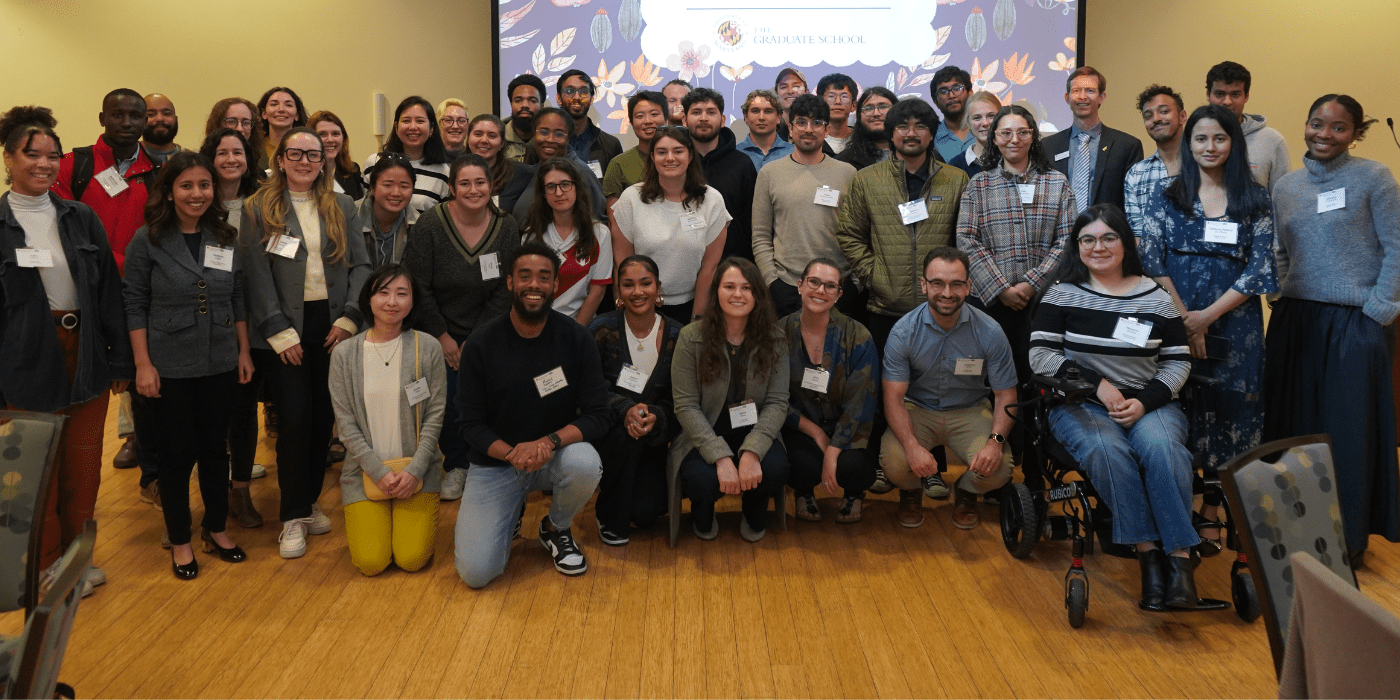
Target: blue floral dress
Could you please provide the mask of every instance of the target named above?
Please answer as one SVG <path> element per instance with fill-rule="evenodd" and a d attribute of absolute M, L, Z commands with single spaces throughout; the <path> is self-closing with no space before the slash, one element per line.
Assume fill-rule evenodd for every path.
<path fill-rule="evenodd" d="M 1156 186 L 1144 207 L 1139 249 L 1146 274 L 1153 277 L 1169 276 L 1188 310 L 1203 310 L 1231 288 L 1249 298 L 1208 327 L 1206 335 L 1223 337 L 1230 344 L 1225 360 L 1194 360 L 1195 370 L 1223 381 L 1217 388 L 1197 393 L 1192 418 L 1191 447 L 1205 454 L 1208 467 L 1216 467 L 1261 443 L 1263 424 L 1262 382 L 1264 366 L 1264 331 L 1260 295 L 1278 291 L 1273 248 L 1274 226 L 1271 212 L 1238 222 L 1228 216 L 1207 220 L 1198 199 L 1189 217 L 1163 195 L 1168 182 Z M 1205 241 L 1205 231 L 1208 220 L 1239 223 L 1235 245 Z"/>

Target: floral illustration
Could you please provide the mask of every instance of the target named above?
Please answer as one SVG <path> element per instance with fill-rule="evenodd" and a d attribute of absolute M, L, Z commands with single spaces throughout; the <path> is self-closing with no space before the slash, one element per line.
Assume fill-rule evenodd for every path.
<path fill-rule="evenodd" d="M 662 80 L 659 72 L 659 68 L 646 59 L 644 54 L 639 54 L 637 59 L 630 64 L 630 74 L 635 81 L 640 85 L 644 87 L 654 86 Z"/>
<path fill-rule="evenodd" d="M 1063 52 L 1057 52 L 1055 60 L 1047 63 L 1048 67 L 1057 71 L 1072 72 L 1075 68 L 1075 60 L 1074 53 L 1076 49 L 1076 37 L 1066 37 L 1063 43 L 1071 52 L 1067 58 Z"/>
<path fill-rule="evenodd" d="M 1007 83 L 993 81 L 997 75 L 997 70 L 1000 64 L 1000 60 L 994 60 L 984 68 L 980 65 L 980 58 L 975 58 L 969 72 L 972 80 L 973 92 L 982 91 L 987 91 L 1000 96 L 1008 87 Z"/>
<path fill-rule="evenodd" d="M 1028 63 L 1029 53 L 1018 57 L 1019 53 L 1013 53 L 1003 65 L 1003 71 L 1006 77 L 1013 83 L 1019 85 L 1024 85 L 1032 81 L 1035 76 L 1031 74 L 1034 67 L 1034 61 Z"/>
<path fill-rule="evenodd" d="M 667 59 L 667 66 L 670 70 L 678 72 L 681 80 L 689 81 L 695 78 L 704 77 L 710 74 L 710 66 L 708 59 L 710 52 L 710 46 L 702 44 L 698 49 L 689 41 L 683 41 L 678 46 L 679 54 L 670 54 Z"/>
<path fill-rule="evenodd" d="M 598 93 L 595 97 L 604 96 L 609 107 L 613 107 L 619 99 L 625 100 L 628 94 L 636 87 L 631 84 L 617 82 L 622 79 L 626 61 L 617 62 L 609 72 L 605 60 L 600 59 L 597 75 L 592 77 Z"/>

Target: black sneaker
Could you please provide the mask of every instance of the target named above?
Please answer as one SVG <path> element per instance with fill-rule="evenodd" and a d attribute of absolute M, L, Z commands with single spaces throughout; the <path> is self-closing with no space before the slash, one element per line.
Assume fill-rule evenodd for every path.
<path fill-rule="evenodd" d="M 522 525 L 525 512 L 525 504 L 522 503 L 518 517 L 512 531 L 511 540 L 518 538 L 521 536 Z"/>
<path fill-rule="evenodd" d="M 885 475 L 882 468 L 877 467 L 876 474 L 876 478 L 874 484 L 867 490 L 872 493 L 877 494 L 885 494 L 895 489 L 894 485 Z"/>
<path fill-rule="evenodd" d="M 539 540 L 554 559 L 556 570 L 568 576 L 576 576 L 585 573 L 587 569 L 587 563 L 585 558 L 571 534 L 571 529 L 558 530 L 551 532 L 546 527 L 547 515 L 540 521 L 539 532 Z"/>
<path fill-rule="evenodd" d="M 618 531 L 610 528 L 599 521 L 597 521 L 600 539 L 605 545 L 617 547 L 629 544 L 630 540 L 629 534 L 625 531 Z"/>

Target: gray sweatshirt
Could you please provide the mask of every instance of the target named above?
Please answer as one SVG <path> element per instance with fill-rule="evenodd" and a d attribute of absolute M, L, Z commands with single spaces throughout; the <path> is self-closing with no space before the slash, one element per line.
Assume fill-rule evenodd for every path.
<path fill-rule="evenodd" d="M 1304 157 L 1304 168 L 1285 174 L 1273 191 L 1279 284 L 1284 297 L 1361 307 L 1365 315 L 1387 326 L 1400 314 L 1400 188 L 1389 169 L 1377 162 L 1344 154 L 1324 162 Z M 1319 196 L 1345 188 L 1345 206 L 1319 213 Z"/>
<path fill-rule="evenodd" d="M 1266 118 L 1261 115 L 1245 114 L 1241 126 L 1245 136 L 1252 175 L 1257 182 L 1272 192 L 1280 178 L 1290 171 L 1291 165 L 1285 139 L 1279 131 L 1266 125 Z"/>

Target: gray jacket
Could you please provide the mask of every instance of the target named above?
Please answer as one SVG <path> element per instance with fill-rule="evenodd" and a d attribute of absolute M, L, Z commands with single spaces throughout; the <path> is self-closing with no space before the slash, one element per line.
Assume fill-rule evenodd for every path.
<path fill-rule="evenodd" d="M 180 231 L 166 232 L 157 243 L 151 243 L 149 226 L 141 226 L 127 248 L 123 292 L 128 330 L 146 329 L 148 356 L 161 377 L 192 378 L 216 375 L 236 369 L 239 351 L 235 323 L 247 320 L 244 292 L 244 276 L 236 255 L 232 255 L 232 268 L 229 272 L 206 265 L 206 246 L 221 247 L 233 252 L 232 246 L 221 246 L 212 231 L 202 230 L 197 259 L 191 256 Z"/>
<path fill-rule="evenodd" d="M 714 381 L 698 387 L 697 370 L 700 352 L 701 322 L 694 322 L 682 329 L 674 353 L 671 367 L 675 416 L 683 431 L 672 441 L 668 466 L 673 472 L 690 451 L 697 448 L 706 462 L 713 463 L 724 457 L 737 458 L 724 439 L 715 434 L 713 427 L 720 417 L 728 391 L 729 373 L 727 368 Z M 777 339 L 779 358 L 766 377 L 758 376 L 753 371 L 755 362 L 751 355 L 749 363 L 750 374 L 745 384 L 745 399 L 754 401 L 758 409 L 758 421 L 741 445 L 741 450 L 754 452 L 760 458 L 766 455 L 774 440 L 780 440 L 780 430 L 786 419 L 789 408 L 789 368 L 786 338 L 781 336 Z"/>
<path fill-rule="evenodd" d="M 271 349 L 267 339 L 288 328 L 295 328 L 299 335 L 303 332 L 304 285 L 307 254 L 305 245 L 298 246 L 294 259 L 285 258 L 265 251 L 263 222 L 256 209 L 245 203 L 239 227 L 239 254 L 245 275 L 250 341 L 253 348 Z M 362 325 L 363 317 L 358 307 L 358 294 L 371 272 L 362 232 L 363 224 L 358 220 L 353 201 L 346 195 L 336 194 L 336 199 L 346 221 L 346 255 L 334 265 L 328 261 L 337 251 L 326 237 L 321 246 L 331 323 L 344 316 L 358 325 Z M 287 209 L 285 234 L 302 240 L 303 232 L 292 207 L 290 193 L 284 193 Z"/>
<path fill-rule="evenodd" d="M 423 482 L 423 491 L 435 493 L 440 491 L 444 457 L 438 447 L 447 399 L 445 362 L 441 346 L 434 337 L 418 331 L 408 331 L 402 337 L 400 368 L 401 384 L 406 387 L 418 377 L 427 377 L 430 396 L 417 406 L 420 410 L 418 439 L 415 444 L 415 407 L 409 406 L 406 392 L 399 391 L 400 433 L 403 457 L 413 458 L 406 470 Z M 366 334 L 361 333 L 335 347 L 330 360 L 329 387 L 340 438 L 347 450 L 341 474 L 342 501 L 344 505 L 367 500 L 361 473 L 377 481 L 389 472 L 373 449 L 373 436 L 368 433 L 368 413 L 364 399 L 363 353 Z M 418 340 L 417 375 L 415 371 L 414 338 Z"/>

